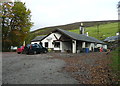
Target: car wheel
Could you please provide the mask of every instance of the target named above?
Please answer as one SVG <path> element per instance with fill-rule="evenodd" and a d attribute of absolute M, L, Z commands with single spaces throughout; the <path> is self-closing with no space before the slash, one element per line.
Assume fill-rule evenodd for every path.
<path fill-rule="evenodd" d="M 22 52 L 17 52 L 19 54 Z"/>
<path fill-rule="evenodd" d="M 45 53 L 47 53 L 46 49 L 44 52 Z"/>
<path fill-rule="evenodd" d="M 35 51 L 33 51 L 33 54 L 37 54 L 37 52 Z"/>
<path fill-rule="evenodd" d="M 25 54 L 29 54 L 29 52 L 27 51 L 25 51 Z"/>
<path fill-rule="evenodd" d="M 25 51 L 23 49 L 22 54 L 25 54 Z"/>

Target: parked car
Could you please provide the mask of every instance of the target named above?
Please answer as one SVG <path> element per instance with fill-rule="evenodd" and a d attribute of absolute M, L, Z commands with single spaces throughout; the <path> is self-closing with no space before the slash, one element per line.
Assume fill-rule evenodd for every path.
<path fill-rule="evenodd" d="M 24 48 L 24 53 L 29 54 L 34 54 L 43 53 L 47 53 L 48 51 L 48 49 L 39 44 L 27 44 Z"/>
<path fill-rule="evenodd" d="M 18 54 L 22 53 L 24 49 L 24 46 L 18 46 L 16 51 L 17 51 Z"/>
<path fill-rule="evenodd" d="M 17 49 L 17 47 L 13 46 L 11 46 L 11 51 L 16 51 Z"/>

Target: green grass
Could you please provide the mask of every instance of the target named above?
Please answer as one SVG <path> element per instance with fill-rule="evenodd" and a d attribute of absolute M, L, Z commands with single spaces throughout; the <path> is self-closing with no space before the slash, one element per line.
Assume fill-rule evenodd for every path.
<path fill-rule="evenodd" d="M 104 40 L 106 37 L 115 36 L 116 34 L 117 31 L 118 33 L 118 23 L 110 23 L 106 24 L 102 24 L 98 26 L 100 27 L 95 26 L 91 27 L 87 27 L 85 28 L 85 32 L 88 32 L 90 34 L 88 35 L 96 38 L 100 40 Z M 68 31 L 74 32 L 79 34 L 79 29 L 73 29 L 75 30 L 70 30 Z M 98 32 L 98 27 L 99 29 L 99 35 Z"/>
<path fill-rule="evenodd" d="M 112 55 L 112 59 L 111 57 L 112 62 L 110 66 L 114 69 L 112 70 L 120 71 L 120 59 L 119 55 L 120 51 L 120 47 L 119 46 L 116 50 L 111 53 Z"/>
<path fill-rule="evenodd" d="M 120 84 L 120 59 L 119 55 L 120 51 L 120 47 L 119 46 L 116 50 L 111 53 L 111 57 L 112 55 L 111 59 L 112 63 L 108 66 L 111 66 L 112 67 L 112 71 L 114 79 L 115 79 L 115 83 L 116 83 Z"/>

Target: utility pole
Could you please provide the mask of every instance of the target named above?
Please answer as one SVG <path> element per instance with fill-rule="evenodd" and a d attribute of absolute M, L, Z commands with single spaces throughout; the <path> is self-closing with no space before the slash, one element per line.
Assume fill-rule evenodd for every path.
<path fill-rule="evenodd" d="M 118 11 L 118 30 L 120 33 L 120 21 L 119 23 L 120 19 L 120 0 L 117 5 Z"/>
<path fill-rule="evenodd" d="M 119 6 L 117 6 L 118 10 L 118 20 L 120 20 L 120 0 L 117 5 Z"/>
<path fill-rule="evenodd" d="M 100 41 L 99 32 L 99 24 L 97 24 L 97 32 L 98 38 Z"/>

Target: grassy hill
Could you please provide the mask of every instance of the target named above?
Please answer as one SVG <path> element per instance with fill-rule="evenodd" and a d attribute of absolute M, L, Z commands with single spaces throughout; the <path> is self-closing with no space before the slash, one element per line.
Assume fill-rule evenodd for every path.
<path fill-rule="evenodd" d="M 89 36 L 91 36 L 101 40 L 105 39 L 107 37 L 117 35 L 114 33 L 118 32 L 118 20 L 111 20 L 107 21 L 92 21 L 82 22 L 84 25 L 86 33 L 87 32 L 89 32 Z M 30 43 L 30 41 L 34 38 L 39 35 L 45 35 L 49 33 L 58 28 L 59 28 L 73 32 L 78 33 L 79 33 L 79 29 L 81 22 L 77 22 L 75 23 L 64 25 L 49 27 L 42 28 L 34 31 L 30 32 L 27 38 L 26 39 L 26 43 Z M 98 27 L 99 29 L 99 35 L 98 32 Z M 99 27 L 96 26 L 100 25 L 99 26 Z"/>
<path fill-rule="evenodd" d="M 118 23 L 116 23 L 118 22 L 114 23 L 100 24 L 99 26 L 97 25 L 91 27 L 87 27 L 85 28 L 85 32 L 88 32 L 89 34 L 89 36 L 91 36 L 101 40 L 105 39 L 106 37 L 115 36 L 116 34 L 117 31 L 118 33 Z M 75 29 L 73 30 L 69 30 L 70 32 L 74 32 L 79 34 L 79 29 Z M 98 32 L 99 30 L 99 34 Z"/>
<path fill-rule="evenodd" d="M 58 28 L 60 28 L 66 30 L 71 30 L 78 29 L 80 27 L 81 23 L 81 22 L 75 22 L 77 23 L 75 23 L 64 25 L 55 26 L 42 28 L 31 32 L 32 33 L 39 35 L 42 35 L 47 34 L 52 31 Z M 85 27 L 90 27 L 98 25 L 98 24 L 101 25 L 105 24 L 118 22 L 118 20 L 111 20 L 107 21 L 88 21 L 82 22 L 83 23 Z"/>

